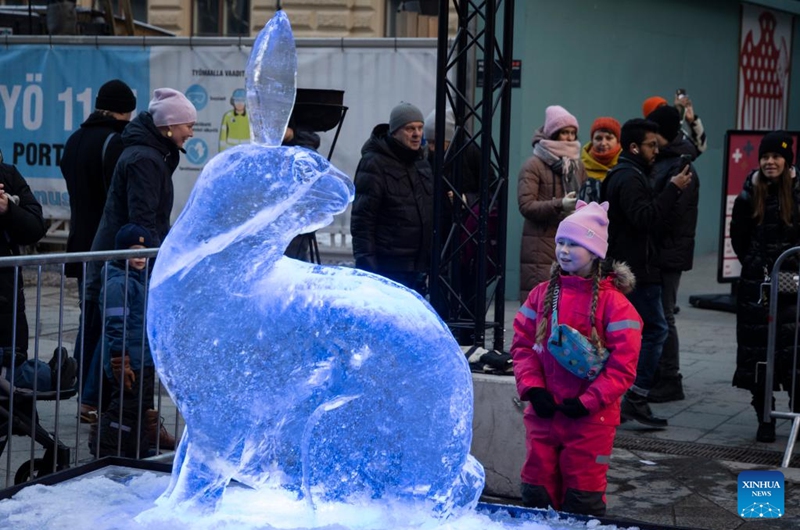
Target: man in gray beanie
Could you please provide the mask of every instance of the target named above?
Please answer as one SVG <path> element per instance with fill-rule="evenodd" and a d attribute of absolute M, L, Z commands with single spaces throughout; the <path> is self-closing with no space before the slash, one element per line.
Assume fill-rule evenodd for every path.
<path fill-rule="evenodd" d="M 433 182 L 431 168 L 421 148 L 424 118 L 420 110 L 410 103 L 402 102 L 391 110 L 389 122 L 377 125 L 362 148 L 362 156 L 355 174 L 356 191 L 351 217 L 351 233 L 353 240 L 353 250 L 357 268 L 377 273 L 415 290 L 424 295 L 427 290 L 427 278 L 429 269 L 433 220 L 433 204 L 432 200 Z"/>

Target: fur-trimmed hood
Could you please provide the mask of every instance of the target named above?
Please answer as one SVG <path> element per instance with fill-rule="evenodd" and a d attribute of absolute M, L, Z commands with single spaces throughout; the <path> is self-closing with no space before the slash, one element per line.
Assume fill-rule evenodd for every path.
<path fill-rule="evenodd" d="M 610 264 L 610 270 L 607 271 L 605 275 L 611 279 L 615 287 L 620 290 L 623 294 L 628 294 L 634 290 L 636 283 L 636 279 L 634 274 L 627 263 L 619 261 L 612 261 Z"/>
<path fill-rule="evenodd" d="M 634 274 L 626 262 L 603 260 L 601 267 L 602 278 L 610 280 L 616 289 L 624 294 L 628 294 L 634 290 L 636 283 L 636 279 Z M 551 266 L 551 276 L 559 267 L 558 263 L 554 261 Z"/>

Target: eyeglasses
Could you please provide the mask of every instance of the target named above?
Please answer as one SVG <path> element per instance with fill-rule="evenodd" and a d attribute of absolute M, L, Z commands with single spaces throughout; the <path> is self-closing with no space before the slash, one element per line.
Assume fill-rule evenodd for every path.
<path fill-rule="evenodd" d="M 658 144 L 657 140 L 652 140 L 654 141 L 646 142 L 641 144 L 640 143 L 641 147 L 646 147 L 652 149 L 656 149 L 658 148 Z"/>

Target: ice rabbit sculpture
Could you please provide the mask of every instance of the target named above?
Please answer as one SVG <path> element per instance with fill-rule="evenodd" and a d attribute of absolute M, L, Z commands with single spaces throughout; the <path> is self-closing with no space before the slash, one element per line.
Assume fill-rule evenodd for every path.
<path fill-rule="evenodd" d="M 183 211 L 163 243 L 152 276 L 148 309 L 148 333 L 158 372 L 187 424 L 176 453 L 171 483 L 159 503 L 187 508 L 214 509 L 231 479 L 255 488 L 290 488 L 309 500 L 345 500 L 360 496 L 427 502 L 434 513 L 448 515 L 454 508 L 475 506 L 485 479 L 481 465 L 469 454 L 473 398 L 471 377 L 464 356 L 443 322 L 418 294 L 378 276 L 353 269 L 313 265 L 284 257 L 283 251 L 294 236 L 325 226 L 352 201 L 354 190 L 349 178 L 312 150 L 279 146 L 290 110 L 265 112 L 261 106 L 286 98 L 287 74 L 256 75 L 248 71 L 248 104 L 255 142 L 221 152 L 204 168 Z M 253 48 L 296 57 L 288 21 L 281 11 L 266 26 Z M 282 63 L 251 59 L 249 66 L 286 68 Z M 293 102 L 295 70 L 290 73 Z M 268 91 L 283 91 L 273 101 Z"/>

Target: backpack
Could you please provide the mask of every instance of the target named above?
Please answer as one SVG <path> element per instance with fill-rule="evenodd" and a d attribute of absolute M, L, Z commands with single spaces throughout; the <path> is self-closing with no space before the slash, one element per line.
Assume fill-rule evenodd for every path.
<path fill-rule="evenodd" d="M 577 195 L 578 199 L 587 203 L 594 202 L 601 203 L 601 181 L 595 178 L 589 177 L 584 182 L 579 190 Z"/>

